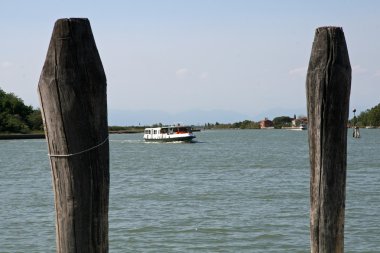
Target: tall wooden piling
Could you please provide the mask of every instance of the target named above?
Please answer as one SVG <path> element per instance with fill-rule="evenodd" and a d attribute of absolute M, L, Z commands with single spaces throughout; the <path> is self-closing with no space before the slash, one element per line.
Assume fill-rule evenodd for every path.
<path fill-rule="evenodd" d="M 348 52 L 344 35 L 342 28 L 336 27 L 321 27 L 316 30 L 307 75 L 306 86 L 307 96 L 309 147 L 311 171 L 310 192 L 311 203 L 310 218 L 311 252 L 315 253 L 330 252 L 344 252 L 344 229 L 346 174 L 347 146 L 347 127 L 349 111 L 349 100 L 351 84 L 351 69 Z"/>
<path fill-rule="evenodd" d="M 108 252 L 108 215 L 109 193 L 109 154 L 106 89 L 106 79 L 88 19 L 81 19 L 74 18 L 56 20 L 46 58 L 40 78 L 38 86 L 50 159 L 55 197 L 57 252 L 63 253 L 70 252 Z"/>

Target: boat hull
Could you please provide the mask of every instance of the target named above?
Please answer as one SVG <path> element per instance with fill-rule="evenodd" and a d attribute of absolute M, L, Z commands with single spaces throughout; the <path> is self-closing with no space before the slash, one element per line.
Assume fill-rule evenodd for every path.
<path fill-rule="evenodd" d="M 191 135 L 193 136 L 172 137 L 166 138 L 145 138 L 145 141 L 148 142 L 192 142 L 195 137 L 195 136 Z"/>

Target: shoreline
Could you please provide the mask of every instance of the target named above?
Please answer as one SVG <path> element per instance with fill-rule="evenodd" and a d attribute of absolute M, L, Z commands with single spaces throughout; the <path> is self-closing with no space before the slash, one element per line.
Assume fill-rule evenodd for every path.
<path fill-rule="evenodd" d="M 21 139 L 45 139 L 45 135 L 43 134 L 0 134 L 0 140 L 4 140 Z"/>
<path fill-rule="evenodd" d="M 45 135 L 44 133 L 36 134 L 20 134 L 15 133 L 11 134 L 0 134 L 0 140 L 6 140 L 25 139 L 45 139 Z M 138 130 L 121 130 L 117 131 L 109 131 L 109 134 L 132 134 L 143 133 L 143 129 L 142 131 Z"/>
<path fill-rule="evenodd" d="M 0 134 L 0 140 L 5 140 L 24 139 L 45 139 L 45 134 L 41 133 L 31 134 L 20 134 L 15 133 L 11 134 Z M 202 130 L 204 131 L 215 130 L 300 130 L 302 129 L 291 127 L 284 127 L 279 129 L 273 128 L 249 129 L 229 128 L 208 128 Z M 140 134 L 144 132 L 144 130 L 139 130 L 133 129 L 135 130 L 119 130 L 109 131 L 109 134 Z M 379 127 L 373 128 L 360 127 L 363 129 L 380 129 Z M 201 129 L 194 129 L 193 132 L 198 132 L 202 131 Z M 307 129 L 303 130 L 304 131 Z"/>

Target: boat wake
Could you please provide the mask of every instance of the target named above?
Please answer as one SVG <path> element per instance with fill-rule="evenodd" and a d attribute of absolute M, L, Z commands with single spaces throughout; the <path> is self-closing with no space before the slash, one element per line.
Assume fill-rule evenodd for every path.
<path fill-rule="evenodd" d="M 144 143 L 149 144 L 190 144 L 199 143 L 196 141 L 172 141 L 168 142 L 156 141 L 143 141 Z"/>
<path fill-rule="evenodd" d="M 127 143 L 134 144 L 141 143 L 145 143 L 144 140 L 110 140 L 110 142 L 115 143 Z"/>

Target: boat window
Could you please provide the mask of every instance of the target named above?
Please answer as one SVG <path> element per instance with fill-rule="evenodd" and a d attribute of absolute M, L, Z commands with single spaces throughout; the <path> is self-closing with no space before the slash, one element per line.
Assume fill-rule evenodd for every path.
<path fill-rule="evenodd" d="M 157 134 L 157 130 L 154 130 L 154 134 Z"/>
<path fill-rule="evenodd" d="M 167 128 L 163 128 L 162 130 L 161 128 L 161 133 L 164 134 L 168 132 L 168 129 Z"/>
<path fill-rule="evenodd" d="M 179 127 L 174 130 L 178 133 L 186 133 L 191 132 L 190 129 L 191 128 L 185 127 Z"/>

